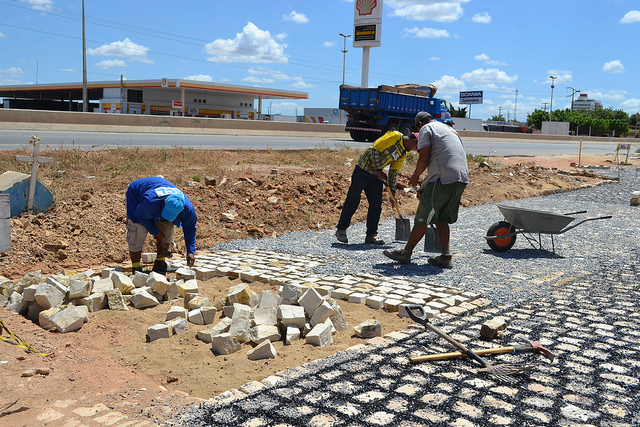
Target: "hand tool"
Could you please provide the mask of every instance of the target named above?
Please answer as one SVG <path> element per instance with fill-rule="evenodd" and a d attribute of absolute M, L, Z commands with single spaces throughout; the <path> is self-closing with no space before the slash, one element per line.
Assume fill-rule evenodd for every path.
<path fill-rule="evenodd" d="M 400 218 L 396 218 L 396 227 L 395 240 L 402 241 L 408 241 L 411 231 L 411 226 L 409 218 L 404 218 L 400 212 L 398 204 L 396 198 L 388 185 L 387 188 L 392 205 L 396 211 Z"/>
<path fill-rule="evenodd" d="M 503 354 L 519 354 L 540 352 L 545 357 L 551 361 L 554 361 L 554 356 L 551 351 L 544 347 L 538 342 L 529 342 L 526 344 L 496 348 L 478 349 L 473 352 L 478 355 Z M 455 358 L 466 357 L 467 354 L 460 352 L 450 352 L 448 353 L 441 353 L 425 355 L 415 356 L 410 357 L 409 360 L 413 363 L 428 361 L 445 360 Z"/>

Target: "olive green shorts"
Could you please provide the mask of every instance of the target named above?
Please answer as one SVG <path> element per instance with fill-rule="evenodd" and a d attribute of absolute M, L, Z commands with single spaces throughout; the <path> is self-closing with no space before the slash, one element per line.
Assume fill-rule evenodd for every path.
<path fill-rule="evenodd" d="M 458 217 L 458 213 L 461 197 L 466 187 L 466 183 L 456 182 L 443 185 L 439 179 L 437 181 L 428 183 L 425 187 L 418 206 L 414 220 L 415 225 L 425 225 L 439 223 L 446 223 L 451 224 L 456 222 Z"/>

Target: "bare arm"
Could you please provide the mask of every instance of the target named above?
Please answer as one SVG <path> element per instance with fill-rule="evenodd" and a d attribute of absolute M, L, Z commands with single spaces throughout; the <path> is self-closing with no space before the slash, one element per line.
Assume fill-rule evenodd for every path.
<path fill-rule="evenodd" d="M 430 157 L 430 147 L 425 147 L 419 150 L 418 149 L 419 156 L 414 172 L 409 181 L 409 185 L 413 186 L 417 185 L 421 174 L 426 170 L 429 163 Z"/>

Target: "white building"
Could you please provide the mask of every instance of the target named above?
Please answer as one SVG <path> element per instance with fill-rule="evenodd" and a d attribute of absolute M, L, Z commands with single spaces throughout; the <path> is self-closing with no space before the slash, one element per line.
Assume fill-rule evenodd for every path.
<path fill-rule="evenodd" d="M 583 110 L 589 111 L 603 108 L 602 103 L 599 101 L 591 99 L 588 99 L 588 94 L 584 93 L 580 93 L 578 99 L 572 102 L 572 110 L 577 111 Z"/>

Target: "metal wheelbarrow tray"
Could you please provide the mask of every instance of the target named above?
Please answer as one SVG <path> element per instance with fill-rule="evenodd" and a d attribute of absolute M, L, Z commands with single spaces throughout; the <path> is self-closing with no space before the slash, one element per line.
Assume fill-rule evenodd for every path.
<path fill-rule="evenodd" d="M 585 222 L 589 221 L 612 218 L 610 216 L 606 216 L 583 219 L 568 227 L 576 218 L 571 215 L 586 213 L 586 211 L 580 211 L 563 214 L 558 214 L 546 211 L 541 211 L 497 204 L 498 208 L 506 220 L 497 222 L 489 228 L 485 237 L 490 248 L 498 252 L 506 251 L 514 245 L 517 235 L 522 234 L 534 248 L 543 250 L 541 235 L 546 234 L 551 235 L 552 249 L 555 254 L 554 235 L 562 234 Z M 537 233 L 537 238 L 533 236 Z"/>

